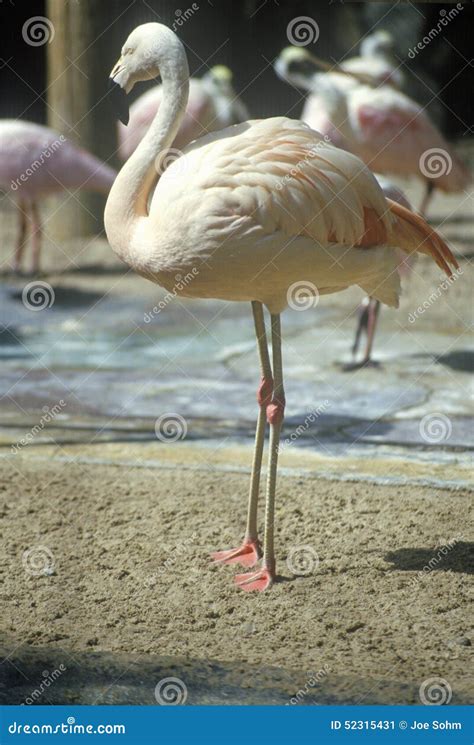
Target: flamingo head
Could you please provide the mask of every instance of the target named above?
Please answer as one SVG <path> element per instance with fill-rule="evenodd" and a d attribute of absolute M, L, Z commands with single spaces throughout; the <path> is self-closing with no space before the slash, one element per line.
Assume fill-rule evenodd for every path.
<path fill-rule="evenodd" d="M 315 74 L 319 72 L 319 68 L 311 54 L 304 47 L 290 46 L 282 50 L 274 65 L 275 72 L 283 80 L 305 90 L 310 90 L 313 86 L 313 78 Z"/>
<path fill-rule="evenodd" d="M 128 124 L 128 105 L 126 101 L 126 94 L 130 93 L 136 83 L 155 79 L 161 76 L 163 79 L 188 74 L 186 56 L 182 44 L 172 30 L 160 23 L 146 23 L 135 28 L 128 37 L 122 48 L 120 58 L 111 70 L 109 81 L 113 102 L 118 110 L 119 118 L 124 124 Z"/>
<path fill-rule="evenodd" d="M 360 52 L 363 57 L 371 57 L 375 56 L 390 57 L 394 54 L 396 45 L 394 38 L 391 33 L 383 29 L 380 29 L 364 38 L 360 45 Z"/>

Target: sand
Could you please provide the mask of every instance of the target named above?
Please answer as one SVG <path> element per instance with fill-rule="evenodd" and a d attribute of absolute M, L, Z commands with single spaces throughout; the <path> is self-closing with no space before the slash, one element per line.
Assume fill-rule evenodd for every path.
<path fill-rule="evenodd" d="M 244 594 L 233 585 L 233 568 L 210 565 L 207 552 L 235 544 L 242 534 L 247 490 L 247 474 L 206 471 L 161 470 L 39 460 L 21 455 L 1 460 L 1 500 L 0 527 L 3 549 L 0 565 L 3 647 L 14 657 L 15 647 L 66 651 L 85 660 L 90 653 L 140 654 L 236 666 L 276 667 L 289 671 L 303 684 L 310 672 L 323 670 L 326 681 L 337 692 L 340 681 L 360 681 L 348 699 L 368 703 L 379 700 L 384 681 L 398 681 L 398 689 L 381 697 L 386 702 L 418 702 L 414 693 L 426 679 L 438 676 L 450 682 L 454 703 L 469 699 L 468 659 L 472 652 L 467 581 L 473 570 L 473 546 L 467 534 L 470 493 L 412 486 L 383 487 L 368 483 L 340 483 L 311 478 L 281 477 L 276 511 L 276 542 L 279 580 L 268 594 Z M 296 577 L 285 560 L 301 546 L 309 565 L 295 567 L 308 574 Z M 431 559 L 432 570 L 422 572 Z M 411 691 L 401 695 L 403 684 Z"/>

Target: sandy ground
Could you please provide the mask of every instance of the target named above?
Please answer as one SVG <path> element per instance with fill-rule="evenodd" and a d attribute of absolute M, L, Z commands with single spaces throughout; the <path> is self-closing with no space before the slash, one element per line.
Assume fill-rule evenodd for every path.
<path fill-rule="evenodd" d="M 241 537 L 248 481 L 245 474 L 194 472 L 146 469 L 42 462 L 26 458 L 10 463 L 2 459 L 0 528 L 4 553 L 0 561 L 3 643 L 14 661 L 17 644 L 80 654 L 94 652 L 141 653 L 258 668 L 274 666 L 291 672 L 302 687 L 312 671 L 322 671 L 336 701 L 348 680 L 359 681 L 347 696 L 352 701 L 418 702 L 415 693 L 426 678 L 440 677 L 450 682 L 454 704 L 469 697 L 469 658 L 472 653 L 467 581 L 474 570 L 473 545 L 466 534 L 470 494 L 409 486 L 380 488 L 372 484 L 337 483 L 313 479 L 281 478 L 277 507 L 277 551 L 279 580 L 271 592 L 259 596 L 242 594 L 232 583 L 233 568 L 210 566 L 207 551 L 233 544 Z M 296 572 L 310 570 L 306 576 L 296 576 L 285 562 L 292 550 L 301 548 L 314 564 L 296 567 Z M 387 681 L 398 681 L 393 691 L 380 692 Z M 35 561 L 47 570 L 35 577 Z M 432 571 L 422 571 L 433 558 Z"/>

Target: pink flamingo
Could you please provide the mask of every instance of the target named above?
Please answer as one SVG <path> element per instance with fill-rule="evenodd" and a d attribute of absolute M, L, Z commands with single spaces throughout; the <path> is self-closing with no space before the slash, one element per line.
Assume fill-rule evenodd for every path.
<path fill-rule="evenodd" d="M 391 86 L 385 85 L 375 88 L 368 85 L 368 78 L 356 72 L 348 72 L 339 67 L 333 72 L 316 72 L 322 63 L 303 47 L 289 47 L 282 52 L 275 65 L 276 72 L 284 79 L 310 92 L 301 118 L 337 145 L 357 155 L 375 172 L 405 177 L 417 176 L 425 180 L 426 190 L 420 209 L 421 214 L 426 214 L 429 201 L 435 188 L 450 193 L 465 191 L 471 181 L 471 175 L 457 157 L 443 136 L 426 115 L 423 108 L 405 94 Z"/>
<path fill-rule="evenodd" d="M 257 511 L 264 438 L 267 423 L 270 430 L 262 567 L 236 577 L 237 586 L 246 591 L 261 591 L 271 586 L 275 578 L 274 522 L 279 440 L 285 411 L 280 315 L 302 290 L 311 295 L 336 292 L 356 283 L 375 299 L 397 307 L 400 286 L 397 251 L 428 253 L 449 276 L 456 261 L 445 242 L 423 219 L 395 202 L 387 201 L 375 178 L 359 158 L 332 146 L 302 122 L 280 117 L 246 122 L 207 135 L 187 146 L 183 154 L 162 170 L 160 166 L 175 138 L 187 107 L 189 71 L 184 46 L 170 29 L 155 22 L 137 27 L 126 40 L 119 59 L 110 74 L 111 88 L 123 122 L 127 120 L 126 96 L 137 82 L 161 75 L 163 83 L 162 103 L 145 137 L 122 168 L 113 185 L 105 208 L 105 226 L 109 243 L 118 256 L 142 276 L 181 296 L 251 302 L 262 372 L 257 398 L 259 404 L 245 537 L 240 548 L 213 553 L 214 561 L 253 567 L 261 558 L 257 530 Z M 268 350 L 263 306 L 271 313 L 272 363 Z M 176 275 L 193 271 L 194 279 L 184 286 L 176 286 Z"/>
<path fill-rule="evenodd" d="M 375 89 L 368 84 L 374 70 L 361 64 L 354 64 L 350 73 L 341 67 L 332 72 L 318 72 L 320 66 L 330 67 L 301 47 L 285 48 L 275 63 L 275 70 L 281 78 L 311 92 L 305 103 L 301 119 L 334 144 L 357 155 L 373 170 L 383 174 L 390 173 L 402 176 L 418 175 L 424 178 L 427 186 L 420 210 L 424 215 L 435 187 L 447 192 L 458 192 L 466 188 L 471 180 L 470 174 L 460 162 L 446 141 L 418 104 L 394 87 L 385 85 Z M 368 297 L 362 306 L 352 352 L 356 354 L 362 331 L 367 330 L 367 344 L 364 356 L 360 361 L 345 366 L 346 371 L 373 364 L 371 356 L 380 303 Z M 389 197 L 394 199 L 394 185 L 386 180 L 383 187 Z M 406 198 L 399 189 L 395 201 L 407 206 Z"/>
<path fill-rule="evenodd" d="M 64 136 L 47 127 L 26 121 L 14 120 L 0 120 L 0 189 L 5 192 L 15 201 L 19 216 L 19 230 L 14 257 L 14 271 L 21 271 L 22 259 L 28 235 L 28 225 L 31 228 L 32 262 L 32 273 L 39 271 L 41 246 L 41 224 L 37 201 L 45 197 L 62 191 L 84 189 L 108 194 L 117 172 L 89 153 L 70 142 Z"/>
<path fill-rule="evenodd" d="M 193 140 L 206 134 L 246 120 L 249 116 L 246 107 L 236 94 L 232 84 L 232 71 L 224 65 L 216 65 L 200 79 L 192 78 L 189 82 L 189 96 L 185 114 L 173 144 L 173 148 L 180 150 Z M 162 85 L 157 85 L 142 95 L 130 106 L 130 120 L 128 126 L 118 123 L 119 154 L 122 160 L 127 160 L 144 137 L 160 105 L 162 97 Z"/>

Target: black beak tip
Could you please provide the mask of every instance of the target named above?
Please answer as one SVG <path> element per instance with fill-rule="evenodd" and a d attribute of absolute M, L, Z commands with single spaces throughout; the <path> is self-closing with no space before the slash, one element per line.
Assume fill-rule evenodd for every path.
<path fill-rule="evenodd" d="M 129 121 L 129 109 L 127 99 L 127 95 L 121 87 L 113 78 L 109 78 L 108 86 L 109 88 L 109 97 L 119 120 L 125 125 L 127 125 Z"/>

